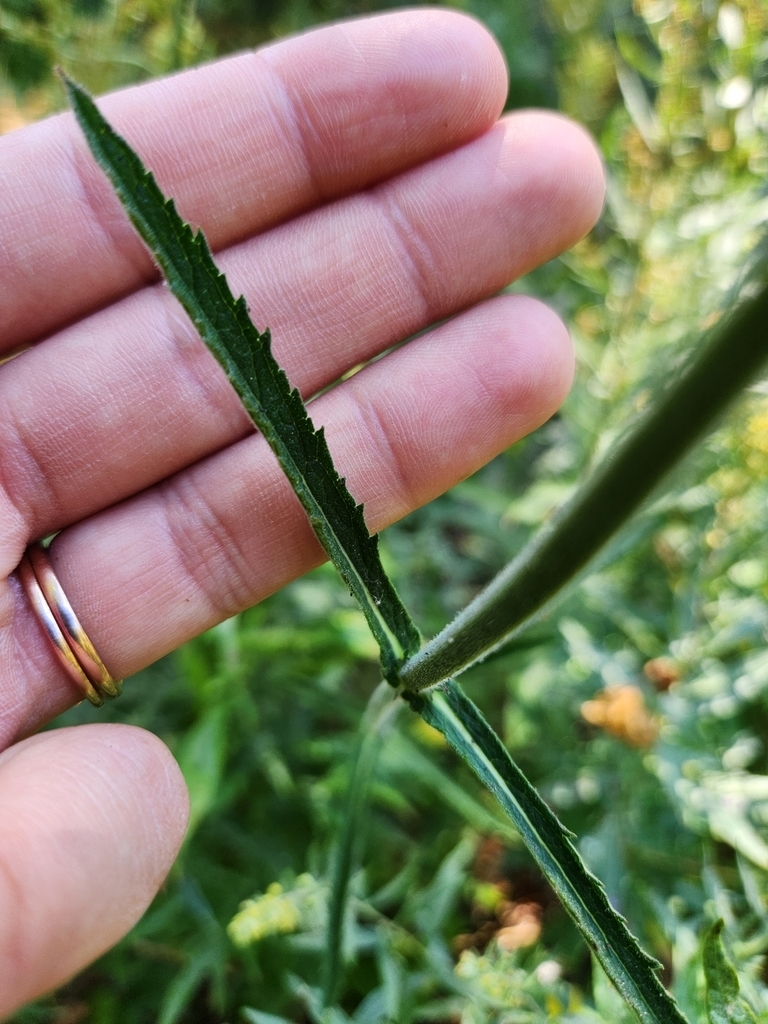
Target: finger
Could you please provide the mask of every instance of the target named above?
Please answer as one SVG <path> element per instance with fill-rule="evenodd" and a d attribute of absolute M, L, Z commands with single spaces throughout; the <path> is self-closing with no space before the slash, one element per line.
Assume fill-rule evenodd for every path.
<path fill-rule="evenodd" d="M 182 215 L 204 229 L 214 248 L 221 248 L 326 199 L 362 187 L 462 143 L 487 129 L 500 114 L 507 91 L 503 57 L 488 32 L 473 20 L 449 11 L 403 12 L 329 27 L 266 48 L 107 97 L 99 104 L 113 124 L 133 142 L 166 191 L 177 198 Z M 110 301 L 156 276 L 153 264 L 92 159 L 71 115 L 65 114 L 0 139 L 0 351 L 13 348 Z"/>
<path fill-rule="evenodd" d="M 63 587 L 108 667 L 121 675 L 133 672 L 202 630 L 252 604 L 319 563 L 323 557 L 304 514 L 261 435 L 253 435 L 145 493 L 63 532 L 54 542 L 52 556 Z M 364 502 L 369 528 L 378 530 L 452 486 L 551 415 L 565 396 L 572 374 L 572 355 L 566 329 L 547 307 L 519 295 L 496 298 L 380 360 L 310 404 L 315 424 L 324 424 L 331 451 L 355 498 Z M 8 628 L 0 633 L 0 662 L 25 651 L 27 670 L 1 694 L 0 723 L 7 736 L 28 729 L 73 701 L 72 686 L 63 679 L 22 595 L 14 591 Z"/>
<path fill-rule="evenodd" d="M 142 915 L 172 865 L 185 831 L 189 804 L 183 778 L 168 749 L 152 734 L 126 725 L 93 725 L 52 731 L 27 740 L 0 755 L 0 1017 L 68 979 L 119 940 Z"/>
<path fill-rule="evenodd" d="M 514 114 L 475 142 L 359 196 L 348 198 L 224 253 L 220 261 L 236 289 L 243 287 L 258 322 L 272 324 L 276 356 L 305 395 L 312 394 L 353 366 L 439 319 L 485 297 L 582 237 L 599 213 L 603 186 L 601 164 L 591 141 L 580 128 L 553 114 Z M 63 527 L 144 488 L 247 434 L 252 429 L 234 392 L 173 299 L 160 287 L 149 289 L 59 335 L 0 370 L 0 534 L 8 547 L 0 556 L 0 571 L 11 572 L 29 539 Z"/>

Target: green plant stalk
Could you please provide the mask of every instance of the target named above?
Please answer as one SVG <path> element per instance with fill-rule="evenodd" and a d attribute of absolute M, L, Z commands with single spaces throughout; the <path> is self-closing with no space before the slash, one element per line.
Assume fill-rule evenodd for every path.
<path fill-rule="evenodd" d="M 453 680 L 425 693 L 404 696 L 428 724 L 440 731 L 497 799 L 613 983 L 644 1024 L 687 1024 L 673 997 L 664 989 L 657 975 L 660 965 L 642 950 L 623 919 L 611 906 L 601 883 L 586 867 L 572 843 L 570 835 L 521 772 L 481 713 Z"/>
<path fill-rule="evenodd" d="M 395 696 L 390 685 L 384 681 L 373 691 L 361 725 L 361 735 L 348 789 L 344 819 L 335 859 L 328 914 L 328 924 L 323 972 L 323 1006 L 328 1007 L 335 1003 L 343 968 L 343 929 L 349 891 L 349 882 L 353 866 L 363 810 L 374 768 L 384 735 L 402 704 Z"/>
<path fill-rule="evenodd" d="M 647 413 L 600 463 L 587 481 L 538 534 L 452 622 L 400 668 L 400 681 L 407 690 L 416 692 L 450 679 L 500 646 L 570 581 L 656 488 L 665 476 L 758 372 L 768 355 L 768 286 L 763 281 L 759 294 L 742 302 L 684 369 L 678 372 Z"/>

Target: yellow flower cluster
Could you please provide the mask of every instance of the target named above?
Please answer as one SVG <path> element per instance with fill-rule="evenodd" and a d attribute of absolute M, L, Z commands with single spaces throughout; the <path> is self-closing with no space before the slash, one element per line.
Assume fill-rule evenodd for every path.
<path fill-rule="evenodd" d="M 250 945 L 272 935 L 287 934 L 297 931 L 301 927 L 303 904 L 316 893 L 317 883 L 311 875 L 303 874 L 296 879 L 295 886 L 287 891 L 277 882 L 271 884 L 263 894 L 243 902 L 238 912 L 228 925 L 227 931 L 234 944 L 241 947 Z"/>
<path fill-rule="evenodd" d="M 768 471 L 768 406 L 750 417 L 748 421 L 744 439 L 747 450 L 746 459 L 750 468 L 756 472 L 761 473 Z"/>
<path fill-rule="evenodd" d="M 479 954 L 470 950 L 462 953 L 455 969 L 457 976 L 476 985 L 485 997 L 507 1008 L 519 1006 L 526 1001 L 523 992 L 523 986 L 527 974 L 517 966 L 514 956 L 493 950 L 491 954 Z"/>

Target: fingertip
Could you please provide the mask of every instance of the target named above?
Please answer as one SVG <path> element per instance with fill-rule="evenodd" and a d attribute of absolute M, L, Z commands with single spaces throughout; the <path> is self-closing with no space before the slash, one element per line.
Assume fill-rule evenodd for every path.
<path fill-rule="evenodd" d="M 461 13 L 436 7 L 377 14 L 340 22 L 279 43 L 260 51 L 260 58 L 270 65 L 286 86 L 308 127 L 302 139 L 321 187 L 331 167 L 335 181 L 342 175 L 343 166 L 333 162 L 348 160 L 347 149 L 364 132 L 370 149 L 399 169 L 422 162 L 471 141 L 494 125 L 503 110 L 508 88 L 507 72 L 503 55 L 492 35 L 479 21 Z M 328 152 L 328 133 L 323 112 L 334 101 L 340 111 L 335 119 L 333 152 Z M 307 83 L 306 66 L 312 66 L 311 88 Z M 371 182 L 382 177 L 371 173 Z"/>
<path fill-rule="evenodd" d="M 582 125 L 560 114 L 551 114 L 559 124 L 563 140 L 563 148 L 561 156 L 563 176 L 572 196 L 576 214 L 573 225 L 574 236 L 572 245 L 592 229 L 602 213 L 606 191 L 605 167 L 602 155 L 594 138 Z"/>
<path fill-rule="evenodd" d="M 185 779 L 177 762 L 167 745 L 154 733 L 135 726 L 119 723 L 104 723 L 86 727 L 90 732 L 86 739 L 94 749 L 94 756 L 102 756 L 112 775 L 118 770 L 129 782 L 130 797 L 134 804 L 135 820 L 142 820 L 144 827 L 143 841 L 145 852 L 153 858 L 147 864 L 146 880 L 157 889 L 168 873 L 184 839 L 189 819 L 189 794 Z M 84 727 L 80 727 L 73 732 L 80 733 Z M 78 745 L 83 741 L 77 736 Z M 102 755 L 97 754 L 101 745 Z"/>
<path fill-rule="evenodd" d="M 520 295 L 501 295 L 473 307 L 358 374 L 327 397 L 320 415 L 328 416 L 329 406 L 337 404 L 337 413 L 324 421 L 334 424 L 333 443 L 345 443 L 343 470 L 354 493 L 364 498 L 371 528 L 377 531 L 461 481 L 551 417 L 566 396 L 573 376 L 573 354 L 568 333 L 560 318 L 542 302 Z"/>
<path fill-rule="evenodd" d="M 499 295 L 481 304 L 456 322 L 461 331 L 478 339 L 472 350 L 476 374 L 485 395 L 492 400 L 486 404 L 502 442 L 500 447 L 506 447 L 545 422 L 557 411 L 569 392 L 574 375 L 574 354 L 569 332 L 560 317 L 542 301 L 523 295 Z"/>
<path fill-rule="evenodd" d="M 120 939 L 141 916 L 167 874 L 183 840 L 188 814 L 188 799 L 183 777 L 168 748 L 156 737 L 131 725 L 98 724 L 51 731 L 23 741 L 0 756 L 0 1015 L 62 983 Z"/>
<path fill-rule="evenodd" d="M 594 141 L 587 131 L 570 119 L 555 112 L 540 110 L 526 110 L 507 115 L 499 124 L 498 165 L 511 187 L 509 208 L 516 213 L 515 225 L 521 249 L 528 251 L 529 258 L 524 268 L 549 259 L 575 244 L 594 226 L 602 210 L 605 193 L 605 177 L 602 157 Z M 521 212 L 516 206 L 523 195 L 527 199 Z M 494 132 L 485 137 L 491 139 Z"/>
<path fill-rule="evenodd" d="M 421 22 L 420 27 L 425 37 L 441 45 L 443 59 L 448 58 L 444 65 L 447 78 L 458 86 L 463 97 L 474 97 L 476 103 L 466 111 L 468 120 L 475 122 L 479 132 L 494 124 L 503 111 L 509 88 L 509 72 L 503 51 L 489 28 L 478 19 L 463 12 L 442 8 L 428 8 L 409 13 Z"/>
<path fill-rule="evenodd" d="M 517 113 L 510 120 L 518 137 L 523 137 L 537 155 L 540 165 L 539 170 L 545 186 L 541 191 L 539 201 L 543 204 L 556 204 L 568 214 L 562 219 L 566 235 L 559 241 L 567 247 L 576 243 L 594 226 L 602 211 L 606 187 L 604 166 L 602 156 L 594 140 L 585 128 L 569 118 L 557 112 L 536 110 Z"/>
<path fill-rule="evenodd" d="M 526 295 L 501 296 L 498 300 L 508 318 L 525 324 L 525 330 L 520 332 L 524 337 L 527 354 L 528 380 L 527 392 L 529 396 L 533 413 L 532 422 L 534 426 L 541 425 L 557 412 L 567 396 L 573 383 L 575 368 L 575 356 L 569 330 L 556 312 L 544 302 Z"/>

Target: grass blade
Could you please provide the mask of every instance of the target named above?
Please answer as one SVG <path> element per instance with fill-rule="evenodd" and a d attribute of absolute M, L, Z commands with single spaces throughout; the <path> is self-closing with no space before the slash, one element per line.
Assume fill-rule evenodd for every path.
<path fill-rule="evenodd" d="M 361 505 L 357 504 L 333 465 L 322 428 L 315 430 L 301 398 L 271 354 L 269 330 L 260 334 L 251 321 L 244 297 L 235 298 L 215 264 L 202 232 L 195 233 L 179 216 L 172 200 L 167 200 L 137 155 L 104 119 L 87 92 L 62 75 L 73 109 L 93 154 L 109 178 L 130 219 L 160 267 L 170 289 L 190 317 L 202 339 L 223 368 L 251 418 L 269 443 L 305 510 L 322 545 L 361 606 L 381 650 L 385 677 L 394 679 L 401 659 L 419 648 L 420 635 L 381 566 L 377 537 L 368 534 Z"/>
<path fill-rule="evenodd" d="M 662 986 L 657 976 L 658 964 L 642 950 L 629 931 L 623 918 L 613 910 L 601 884 L 587 869 L 572 843 L 569 834 L 526 779 L 480 712 L 453 680 L 424 694 L 410 695 L 407 699 L 424 720 L 443 734 L 451 745 L 495 796 L 513 822 L 521 837 L 602 965 L 607 975 L 644 1024 L 685 1024 L 685 1019 L 674 1000 Z"/>
<path fill-rule="evenodd" d="M 328 929 L 323 970 L 323 1006 L 333 1006 L 340 984 L 343 965 L 343 928 L 349 890 L 349 882 L 355 857 L 355 847 L 359 838 L 361 817 L 379 751 L 385 734 L 402 704 L 400 700 L 395 699 L 391 687 L 382 682 L 372 694 L 361 725 L 361 737 L 348 789 L 344 819 L 336 855 L 328 909 Z"/>
<path fill-rule="evenodd" d="M 759 292 L 739 305 L 684 370 L 668 374 L 671 382 L 650 410 L 602 462 L 575 495 L 533 539 L 449 625 L 401 668 L 400 678 L 406 689 L 417 691 L 449 679 L 494 650 L 570 581 L 652 492 L 662 479 L 758 371 L 768 356 L 768 291 L 764 271 Z"/>

